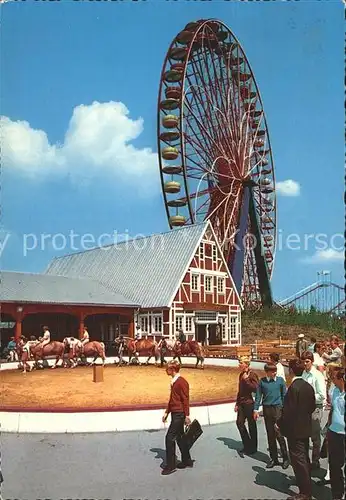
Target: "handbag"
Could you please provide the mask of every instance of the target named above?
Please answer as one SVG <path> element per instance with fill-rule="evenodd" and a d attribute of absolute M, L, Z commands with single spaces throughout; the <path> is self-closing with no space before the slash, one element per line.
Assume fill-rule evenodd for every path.
<path fill-rule="evenodd" d="M 198 420 L 194 419 L 191 424 L 186 427 L 184 437 L 185 435 L 185 440 L 189 450 L 201 435 L 202 435 L 203 431 L 200 424 Z"/>

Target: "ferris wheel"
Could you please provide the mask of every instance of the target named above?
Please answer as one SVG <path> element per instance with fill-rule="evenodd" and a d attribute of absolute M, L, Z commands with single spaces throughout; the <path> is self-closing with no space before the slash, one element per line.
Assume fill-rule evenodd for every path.
<path fill-rule="evenodd" d="M 254 76 L 242 47 L 229 28 L 221 21 L 209 19 L 189 23 L 172 41 L 163 64 L 159 90 L 157 123 L 159 162 L 163 194 L 169 223 L 171 228 L 194 224 L 207 220 L 211 222 L 238 290 L 246 307 L 258 307 L 262 305 L 273 305 L 270 283 L 273 270 L 276 239 L 276 203 L 274 167 L 267 125 L 259 92 Z"/>

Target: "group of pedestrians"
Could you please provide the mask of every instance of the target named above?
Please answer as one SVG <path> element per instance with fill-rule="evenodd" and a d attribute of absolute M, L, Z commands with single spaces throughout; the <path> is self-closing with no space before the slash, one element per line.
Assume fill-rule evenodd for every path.
<path fill-rule="evenodd" d="M 288 453 L 285 441 L 279 431 L 276 425 L 282 414 L 282 409 L 285 395 L 287 391 L 284 372 L 281 376 L 278 376 L 278 363 L 280 372 L 284 371 L 283 366 L 279 362 L 270 361 L 264 367 L 266 376 L 259 380 L 257 373 L 250 368 L 250 358 L 246 356 L 242 356 L 239 360 L 239 366 L 240 370 L 238 391 L 235 409 L 237 413 L 237 418 L 236 422 L 243 444 L 243 449 L 239 452 L 244 455 L 252 455 L 257 452 L 258 442 L 257 426 L 256 422 L 259 416 L 259 409 L 262 404 L 264 419 L 268 440 L 268 446 L 270 455 L 270 459 L 266 467 L 269 469 L 279 465 L 278 457 L 278 453 L 276 441 L 278 441 L 283 459 L 282 466 L 286 470 L 289 465 Z M 247 421 L 248 428 L 245 426 Z M 255 392 L 255 401 L 253 396 Z"/>
<path fill-rule="evenodd" d="M 235 407 L 237 414 L 237 425 L 243 444 L 242 454 L 251 455 L 256 454 L 258 443 L 256 422 L 259 416 L 259 410 L 262 405 L 270 458 L 265 468 L 270 469 L 280 465 L 286 470 L 291 463 L 300 493 L 288 500 L 310 500 L 312 496 L 311 472 L 320 468 L 323 409 L 326 407 L 328 398 L 331 406 L 328 422 L 326 426 L 329 470 L 327 478 L 319 484 L 330 483 L 333 500 L 344 500 L 345 490 L 345 370 L 340 366 L 329 367 L 331 380 L 327 381 L 326 370 L 315 365 L 314 349 L 318 343 L 316 342 L 313 350 L 305 350 L 296 358 L 289 362 L 289 372 L 292 378 L 288 389 L 286 385 L 284 370 L 276 353 L 272 354 L 264 368 L 265 376 L 260 379 L 250 367 L 250 357 L 241 357 L 239 361 L 240 372 L 237 399 Z M 331 343 L 333 350 L 339 349 L 337 339 L 332 339 Z M 281 451 L 282 463 L 279 462 L 277 442 Z M 311 438 L 312 444 L 311 462 L 309 455 L 309 443 Z M 332 361 L 338 352 L 328 355 Z M 327 399 L 327 383 L 330 385 Z"/>

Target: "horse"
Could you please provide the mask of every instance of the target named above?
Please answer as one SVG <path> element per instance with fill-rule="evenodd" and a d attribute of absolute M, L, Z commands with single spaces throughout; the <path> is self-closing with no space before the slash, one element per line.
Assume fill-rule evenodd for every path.
<path fill-rule="evenodd" d="M 95 341 L 90 341 L 84 345 L 84 347 L 80 344 L 75 347 L 75 357 L 73 357 L 72 349 L 70 349 L 68 359 L 73 363 L 73 367 L 77 366 L 78 358 L 82 359 L 83 358 L 85 359 L 89 357 L 93 357 L 94 358 L 90 364 L 91 367 L 99 356 L 102 360 L 104 366 L 106 357 L 105 354 L 105 345 L 103 342 Z M 64 339 L 64 345 L 66 345 L 66 339 Z"/>
<path fill-rule="evenodd" d="M 181 365 L 182 363 L 181 356 L 195 355 L 197 359 L 195 367 L 197 368 L 200 361 L 202 370 L 204 367 L 204 351 L 202 346 L 195 340 L 188 340 L 182 343 L 176 342 L 178 341 L 166 339 L 167 350 L 170 352 L 174 359 L 178 358 Z M 158 347 L 158 353 L 160 349 L 160 343 Z"/>
<path fill-rule="evenodd" d="M 128 353 L 129 359 L 128 363 L 130 364 L 132 357 L 137 358 L 138 355 L 147 355 L 149 356 L 146 362 L 147 365 L 152 357 L 156 358 L 155 359 L 155 364 L 157 364 L 158 358 L 158 346 L 157 342 L 152 340 L 146 339 L 134 339 L 130 337 L 124 337 L 125 343 Z"/>
<path fill-rule="evenodd" d="M 56 368 L 57 365 L 60 359 L 63 360 L 65 349 L 65 343 L 57 341 L 53 341 L 42 347 L 41 343 L 36 344 L 30 348 L 30 352 L 34 359 L 36 365 L 38 365 L 38 361 L 40 360 L 44 361 L 47 356 L 56 356 L 55 364 L 50 368 Z"/>

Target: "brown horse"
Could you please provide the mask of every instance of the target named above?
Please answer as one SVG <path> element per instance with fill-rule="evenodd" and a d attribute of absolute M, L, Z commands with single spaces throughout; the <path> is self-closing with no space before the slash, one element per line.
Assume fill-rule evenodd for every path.
<path fill-rule="evenodd" d="M 201 368 L 204 369 L 204 358 L 205 356 L 203 347 L 195 340 L 187 340 L 186 342 L 180 343 L 174 340 L 166 340 L 167 350 L 168 348 L 168 353 L 172 353 L 173 359 L 177 358 L 182 365 L 181 356 L 195 355 L 197 359 L 195 367 L 197 368 L 200 361 L 201 364 Z"/>
<path fill-rule="evenodd" d="M 106 360 L 105 351 L 105 345 L 103 342 L 95 341 L 90 341 L 84 345 L 84 349 L 80 346 L 76 346 L 76 362 L 80 358 L 85 358 L 92 357 L 93 359 L 90 365 L 93 365 L 98 357 L 100 357 L 105 365 L 105 358 Z"/>
<path fill-rule="evenodd" d="M 127 347 L 129 358 L 129 365 L 132 357 L 136 357 L 139 355 L 144 355 L 148 356 L 146 363 L 147 365 L 152 356 L 155 358 L 155 364 L 158 360 L 158 347 L 157 342 L 147 339 L 142 339 L 138 340 L 128 337 L 124 338 Z"/>
<path fill-rule="evenodd" d="M 176 342 L 173 350 L 174 358 L 178 357 L 180 364 L 182 364 L 181 361 L 180 356 L 184 356 L 195 355 L 197 359 L 195 367 L 197 368 L 200 361 L 201 364 L 201 368 L 204 369 L 204 350 L 202 346 L 195 340 L 187 340 L 187 341 L 179 345 Z"/>
<path fill-rule="evenodd" d="M 39 359 L 43 361 L 49 356 L 56 356 L 55 364 L 50 368 L 56 368 L 59 360 L 63 360 L 65 350 L 65 346 L 63 342 L 53 341 L 43 347 L 40 343 L 36 345 L 31 347 L 30 352 L 34 359 L 37 366 Z"/>

